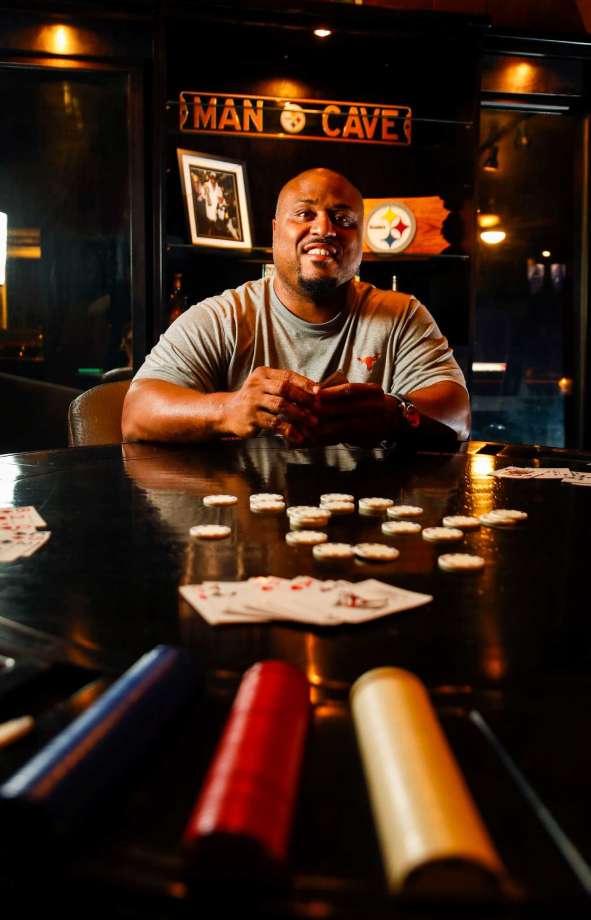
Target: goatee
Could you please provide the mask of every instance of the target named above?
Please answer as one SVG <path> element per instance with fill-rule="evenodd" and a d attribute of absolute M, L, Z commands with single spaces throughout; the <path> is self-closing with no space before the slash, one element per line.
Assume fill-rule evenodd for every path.
<path fill-rule="evenodd" d="M 298 279 L 301 290 L 310 296 L 311 300 L 320 300 L 328 298 L 336 290 L 338 283 L 336 277 L 326 278 L 321 278 L 313 279 L 305 278 L 300 275 Z"/>

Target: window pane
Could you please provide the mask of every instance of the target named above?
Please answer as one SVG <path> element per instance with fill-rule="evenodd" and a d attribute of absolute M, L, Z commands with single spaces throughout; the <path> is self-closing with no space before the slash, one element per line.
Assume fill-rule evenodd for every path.
<path fill-rule="evenodd" d="M 128 138 L 126 77 L 121 74 L 2 67 L 0 73 L 2 167 L 0 171 L 0 210 L 8 214 L 8 251 L 6 284 L 3 290 L 0 338 L 0 370 L 79 387 L 98 382 L 87 369 L 101 370 L 128 363 L 120 344 L 130 316 Z"/>
<path fill-rule="evenodd" d="M 477 284 L 473 386 L 473 437 L 493 440 L 565 446 L 565 410 L 572 386 L 573 266 L 574 244 L 574 164 L 577 124 L 573 117 L 500 111 L 482 113 L 479 233 L 498 230 L 507 234 L 501 242 L 480 242 Z"/>

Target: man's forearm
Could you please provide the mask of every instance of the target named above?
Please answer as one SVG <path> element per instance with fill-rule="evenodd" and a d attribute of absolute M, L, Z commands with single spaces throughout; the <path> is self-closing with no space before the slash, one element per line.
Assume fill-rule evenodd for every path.
<path fill-rule="evenodd" d="M 222 392 L 207 394 L 159 380 L 140 380 L 131 384 L 124 405 L 122 419 L 122 434 L 125 441 L 143 440 L 191 442 L 203 441 L 232 433 L 226 429 L 226 404 L 231 394 Z"/>
<path fill-rule="evenodd" d="M 469 397 L 465 389 L 461 386 L 451 381 L 445 381 L 405 394 L 416 406 L 421 416 L 421 421 L 418 431 L 422 436 L 431 437 L 455 435 L 457 440 L 465 440 L 470 436 L 471 418 Z"/>

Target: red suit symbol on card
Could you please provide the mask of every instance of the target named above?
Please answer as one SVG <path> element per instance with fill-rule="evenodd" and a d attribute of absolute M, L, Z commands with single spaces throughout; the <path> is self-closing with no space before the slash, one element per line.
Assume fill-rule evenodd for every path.
<path fill-rule="evenodd" d="M 358 356 L 356 360 L 365 365 L 368 372 L 372 372 L 371 371 L 381 356 L 380 352 L 375 354 L 361 357 Z"/>

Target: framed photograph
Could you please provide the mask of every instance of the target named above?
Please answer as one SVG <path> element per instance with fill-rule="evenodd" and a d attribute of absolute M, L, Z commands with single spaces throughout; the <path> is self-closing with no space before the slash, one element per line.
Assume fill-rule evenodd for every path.
<path fill-rule="evenodd" d="M 179 148 L 177 152 L 183 193 L 189 226 L 191 241 L 194 245 L 224 249 L 245 250 L 252 248 L 249 199 L 247 189 L 245 164 L 241 161 Z"/>

